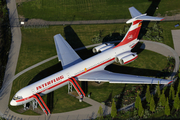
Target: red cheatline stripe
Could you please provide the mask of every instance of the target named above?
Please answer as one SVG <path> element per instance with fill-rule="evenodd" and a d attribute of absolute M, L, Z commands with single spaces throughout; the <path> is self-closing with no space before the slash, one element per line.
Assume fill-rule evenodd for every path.
<path fill-rule="evenodd" d="M 168 84 L 172 83 L 174 81 L 170 81 Z"/>
<path fill-rule="evenodd" d="M 34 96 L 29 96 L 31 97 L 23 98 L 25 99 L 16 100 L 16 102 L 20 102 L 31 98 Z"/>
<path fill-rule="evenodd" d="M 35 95 L 32 96 L 38 101 L 38 102 L 42 108 L 43 110 L 46 114 L 47 116 L 47 113 L 45 109 L 41 103 Z"/>
<path fill-rule="evenodd" d="M 69 80 L 73 85 L 78 92 L 78 93 L 81 97 L 81 94 L 77 87 L 76 86 L 70 78 Z"/>
<path fill-rule="evenodd" d="M 76 78 L 71 78 L 75 81 L 73 82 L 76 82 L 76 84 L 79 88 L 80 89 L 84 96 L 85 98 L 85 93 L 84 92 L 79 85 L 75 79 Z"/>
<path fill-rule="evenodd" d="M 136 56 L 136 57 L 124 63 L 125 64 L 126 64 L 135 60 L 138 56 Z"/>
<path fill-rule="evenodd" d="M 137 43 L 135 44 L 130 48 L 134 48 L 135 47 Z"/>
<path fill-rule="evenodd" d="M 38 95 L 41 100 L 45 106 L 49 113 L 50 113 L 50 110 L 49 109 L 39 94 L 35 94 Z"/>
<path fill-rule="evenodd" d="M 86 70 L 88 71 L 85 71 L 75 76 L 76 77 L 77 77 L 83 74 L 92 70 L 105 64 L 114 60 L 116 58 L 113 58 L 109 60 L 94 67 L 89 69 Z"/>
<path fill-rule="evenodd" d="M 92 70 L 105 64 L 114 60 L 116 58 L 113 58 L 109 60 L 94 67 L 90 69 L 88 69 L 88 70 L 81 73 L 75 76 L 76 77 L 81 75 Z M 49 90 L 55 87 L 68 81 L 70 79 L 66 79 L 68 80 L 65 80 L 57 84 L 46 89 L 41 91 L 42 92 L 37 93 L 39 94 L 46 91 L 47 90 Z M 27 100 L 33 97 L 31 96 L 29 97 L 15 101 L 18 102 L 23 102 L 21 101 Z"/>

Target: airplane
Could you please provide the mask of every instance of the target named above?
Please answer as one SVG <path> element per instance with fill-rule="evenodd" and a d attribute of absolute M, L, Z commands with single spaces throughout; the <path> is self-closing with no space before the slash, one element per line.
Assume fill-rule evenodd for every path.
<path fill-rule="evenodd" d="M 38 81 L 23 88 L 18 91 L 11 100 L 10 105 L 15 106 L 22 105 L 27 103 L 35 99 L 36 99 L 44 110 L 47 106 L 45 105 L 43 106 L 44 103 L 40 96 L 47 94 L 71 82 L 77 90 L 78 94 L 85 98 L 85 95 L 81 88 L 76 81 L 89 81 L 102 82 L 117 83 L 140 84 L 159 84 L 169 84 L 173 81 L 170 80 L 155 78 L 140 76 L 130 75 L 126 74 L 114 73 L 103 69 L 114 62 L 116 62 L 122 65 L 128 64 L 133 61 L 138 57 L 137 53 L 131 52 L 132 48 L 134 48 L 138 42 L 138 36 L 142 25 L 142 21 L 161 21 L 164 19 L 162 18 L 149 16 L 145 14 L 141 14 L 136 8 L 130 6 L 129 10 L 132 18 L 125 23 L 132 23 L 128 31 L 123 39 L 120 43 L 115 46 L 114 44 L 106 43 L 93 48 L 93 52 L 97 54 L 83 61 L 79 56 L 66 41 L 60 34 L 55 35 L 54 38 L 57 53 L 59 61 L 61 61 L 62 66 L 63 70 L 56 73 Z M 50 111 L 47 108 L 46 112 Z"/>

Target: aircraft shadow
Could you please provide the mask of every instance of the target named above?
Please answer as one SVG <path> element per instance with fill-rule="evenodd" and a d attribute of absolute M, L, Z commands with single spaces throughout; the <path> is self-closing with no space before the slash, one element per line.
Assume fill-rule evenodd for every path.
<path fill-rule="evenodd" d="M 153 70 L 141 68 L 137 68 L 125 66 L 115 65 L 117 64 L 110 64 L 112 65 L 108 65 L 105 69 L 106 70 L 117 73 L 128 74 L 141 76 L 145 76 L 158 77 L 166 77 L 171 75 L 171 73 L 169 72 L 164 72 L 157 70 Z"/>
<path fill-rule="evenodd" d="M 151 4 L 149 7 L 146 11 L 147 12 L 144 12 L 148 14 L 146 15 L 153 16 L 158 6 L 161 1 L 162 0 L 148 0 L 153 2 Z M 146 34 L 147 30 L 146 29 L 148 26 L 150 22 L 151 21 L 144 21 L 143 20 L 142 25 L 138 38 L 139 39 L 140 39 Z"/>
<path fill-rule="evenodd" d="M 60 71 L 61 69 L 62 71 L 62 67 L 60 62 L 56 64 L 48 68 L 47 68 L 36 75 L 28 84 L 29 85 L 33 83 L 49 76 L 55 73 Z M 47 105 L 51 112 L 53 111 L 54 105 L 54 91 L 53 91 L 47 94 Z"/>
<path fill-rule="evenodd" d="M 64 28 L 64 32 L 65 38 L 66 40 L 73 49 L 81 47 L 85 47 L 83 43 L 82 43 L 80 39 L 76 33 L 70 25 L 69 25 L 65 27 Z M 82 50 L 77 52 L 77 53 L 82 59 L 86 59 L 89 55 L 88 53 L 90 53 L 89 50 L 85 49 L 82 51 Z M 88 92 L 88 82 L 84 81 L 81 82 L 81 87 L 85 94 L 89 93 Z"/>

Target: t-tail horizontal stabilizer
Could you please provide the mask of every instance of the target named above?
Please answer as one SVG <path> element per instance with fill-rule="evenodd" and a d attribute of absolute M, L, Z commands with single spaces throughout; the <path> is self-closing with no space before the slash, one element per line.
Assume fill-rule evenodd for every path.
<path fill-rule="evenodd" d="M 147 14 L 141 14 L 136 8 L 132 7 L 130 7 L 129 10 L 132 17 L 133 18 L 129 20 L 125 23 L 132 23 L 134 21 L 139 20 L 152 21 L 161 21 L 165 18 L 154 17 L 150 16 L 147 16 Z"/>

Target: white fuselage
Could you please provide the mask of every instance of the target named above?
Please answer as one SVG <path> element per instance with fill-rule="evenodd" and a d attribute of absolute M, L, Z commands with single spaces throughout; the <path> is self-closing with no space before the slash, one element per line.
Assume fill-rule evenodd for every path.
<path fill-rule="evenodd" d="M 21 105 L 31 101 L 34 99 L 33 96 L 34 94 L 38 93 L 42 95 L 45 94 L 47 94 L 63 86 L 68 84 L 68 79 L 72 77 L 78 78 L 78 77 L 87 73 L 96 71 L 104 69 L 106 66 L 114 62 L 115 56 L 122 53 L 126 51 L 130 51 L 131 49 L 128 44 L 120 47 L 115 48 L 107 50 L 83 61 L 76 64 L 59 72 L 56 73 L 43 79 L 25 87 L 18 91 L 15 95 L 15 97 L 11 100 L 10 104 L 14 106 L 19 105 Z M 14 99 L 15 98 L 17 99 Z"/>

